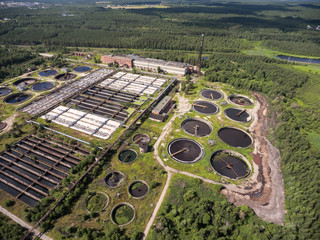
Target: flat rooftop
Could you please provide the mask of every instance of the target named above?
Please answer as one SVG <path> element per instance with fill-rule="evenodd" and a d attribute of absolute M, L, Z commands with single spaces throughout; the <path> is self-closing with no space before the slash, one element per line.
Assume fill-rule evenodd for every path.
<path fill-rule="evenodd" d="M 155 107 L 153 110 L 153 111 L 160 112 L 172 98 L 169 96 L 165 96 Z"/>

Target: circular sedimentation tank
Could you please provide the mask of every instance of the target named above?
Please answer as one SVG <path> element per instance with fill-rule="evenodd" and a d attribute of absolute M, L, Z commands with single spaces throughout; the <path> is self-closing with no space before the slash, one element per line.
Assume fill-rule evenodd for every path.
<path fill-rule="evenodd" d="M 128 190 L 129 193 L 132 197 L 137 198 L 142 198 L 146 196 L 149 190 L 148 184 L 143 181 L 139 180 L 140 181 L 135 181 L 130 184 Z"/>
<path fill-rule="evenodd" d="M 109 196 L 105 193 L 101 192 L 97 192 L 89 197 L 86 203 L 86 207 L 87 211 L 92 212 L 98 212 L 98 213 L 106 209 L 109 203 Z"/>
<path fill-rule="evenodd" d="M 110 217 L 112 222 L 120 227 L 125 226 L 129 224 L 134 220 L 135 216 L 135 210 L 133 206 L 129 203 L 125 202 L 123 202 L 118 204 L 111 210 L 111 214 Z"/>
<path fill-rule="evenodd" d="M 213 103 L 206 101 L 196 101 L 192 106 L 195 111 L 202 114 L 210 115 L 218 113 L 219 109 L 217 105 Z"/>
<path fill-rule="evenodd" d="M 31 89 L 31 90 L 36 91 L 46 91 L 51 89 L 55 87 L 55 84 L 51 82 L 41 82 L 39 83 L 38 83 L 32 86 Z"/>
<path fill-rule="evenodd" d="M 14 82 L 13 81 L 13 86 L 15 86 L 15 87 L 22 83 L 25 83 L 27 85 L 31 85 L 37 82 L 39 80 L 36 78 L 22 78 L 24 79 L 20 79 Z"/>
<path fill-rule="evenodd" d="M 151 139 L 149 135 L 145 134 L 136 134 L 133 138 L 133 143 L 140 144 L 141 142 L 148 143 L 149 143 Z"/>
<path fill-rule="evenodd" d="M 12 92 L 12 89 L 8 87 L 0 87 L 0 97 L 5 96 Z"/>
<path fill-rule="evenodd" d="M 73 69 L 75 72 L 80 72 L 81 73 L 86 72 L 92 69 L 91 67 L 85 66 L 80 66 Z"/>
<path fill-rule="evenodd" d="M 45 70 L 38 73 L 39 76 L 43 77 L 47 77 L 56 75 L 58 73 L 57 71 L 53 69 L 48 69 L 50 70 Z"/>
<path fill-rule="evenodd" d="M 124 181 L 125 177 L 126 176 L 122 173 L 118 171 L 113 171 L 109 173 L 108 173 L 105 179 L 105 181 L 108 187 L 112 188 L 116 188 L 122 185 Z"/>
<path fill-rule="evenodd" d="M 218 91 L 211 89 L 205 89 L 200 92 L 200 96 L 202 96 L 204 98 L 211 100 L 219 100 L 223 98 L 223 94 Z"/>
<path fill-rule="evenodd" d="M 232 179 L 241 179 L 246 177 L 250 174 L 251 170 L 251 168 L 249 162 L 244 156 L 239 153 L 229 150 L 220 150 L 213 153 L 210 158 L 210 163 L 212 167 L 216 172 L 222 176 Z"/>
<path fill-rule="evenodd" d="M 253 101 L 249 98 L 245 96 L 241 95 L 232 95 L 228 97 L 229 101 L 237 105 L 242 106 L 249 106 L 253 105 Z"/>
<path fill-rule="evenodd" d="M 3 102 L 10 104 L 15 104 L 23 102 L 31 98 L 32 96 L 31 94 L 23 93 L 19 92 L 21 93 L 14 93 L 9 95 L 3 99 Z"/>
<path fill-rule="evenodd" d="M 201 160 L 203 158 L 204 154 L 204 149 L 202 145 L 196 141 L 192 139 L 186 138 L 178 138 L 170 142 L 167 148 L 167 151 L 170 157 L 177 162 L 189 164 L 190 163 L 194 163 Z"/>
<path fill-rule="evenodd" d="M 235 121 L 240 122 L 246 123 L 251 121 L 252 120 L 252 116 L 250 115 L 246 109 L 231 108 L 227 108 L 226 110 L 225 108 L 224 114 L 230 119 Z"/>
<path fill-rule="evenodd" d="M 203 120 L 194 118 L 188 118 L 190 119 L 185 119 L 181 124 L 181 128 L 187 133 L 194 136 L 201 137 L 207 136 L 211 134 L 212 130 L 212 126 L 207 122 Z"/>
<path fill-rule="evenodd" d="M 125 149 L 127 150 L 123 150 L 119 153 L 118 158 L 120 162 L 128 164 L 129 163 L 131 163 L 135 161 L 138 155 L 137 152 L 132 149 Z"/>
<path fill-rule="evenodd" d="M 253 141 L 250 135 L 245 132 L 244 131 L 237 128 L 229 127 L 223 127 L 218 131 L 218 135 L 221 140 L 227 144 L 233 147 L 243 148 L 251 146 L 251 145 L 253 142 Z"/>
<path fill-rule="evenodd" d="M 60 74 L 56 76 L 55 77 L 56 80 L 63 81 L 70 80 L 74 79 L 77 75 L 72 73 L 62 73 L 64 74 Z"/>

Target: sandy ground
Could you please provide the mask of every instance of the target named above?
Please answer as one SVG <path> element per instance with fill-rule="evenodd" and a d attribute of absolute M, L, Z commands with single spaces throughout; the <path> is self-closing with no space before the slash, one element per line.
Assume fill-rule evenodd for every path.
<path fill-rule="evenodd" d="M 29 230 L 32 229 L 32 226 L 31 226 L 24 221 L 8 211 L 4 208 L 0 206 L 0 212 L 7 216 L 17 223 L 21 225 L 23 227 Z M 35 229 L 33 232 L 36 235 L 34 236 L 39 236 L 41 239 L 46 240 L 53 240 L 53 239 L 43 234 L 39 234 L 41 233 L 39 231 Z"/>
<path fill-rule="evenodd" d="M 0 135 L 5 133 L 11 130 L 12 126 L 14 122 L 14 120 L 17 115 L 17 113 L 15 113 L 15 114 L 9 117 L 2 121 L 3 122 L 7 124 L 7 125 L 1 132 L 0 130 Z"/>
<path fill-rule="evenodd" d="M 265 98 L 261 94 L 255 93 L 254 95 L 257 99 L 258 102 L 254 110 L 255 114 L 254 121 L 250 128 L 250 132 L 252 133 L 255 143 L 253 155 L 256 163 L 254 163 L 254 173 L 248 181 L 239 186 L 233 185 L 227 185 L 225 189 L 220 192 L 227 196 L 227 199 L 237 206 L 242 205 L 246 205 L 252 208 L 261 219 L 273 222 L 279 224 L 284 224 L 284 217 L 285 213 L 284 206 L 284 185 L 280 167 L 280 153 L 269 141 L 266 137 L 268 133 L 267 130 L 267 103 Z"/>

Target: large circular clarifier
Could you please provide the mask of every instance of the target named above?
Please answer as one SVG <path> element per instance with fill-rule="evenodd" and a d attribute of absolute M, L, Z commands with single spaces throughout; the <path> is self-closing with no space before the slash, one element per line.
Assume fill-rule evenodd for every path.
<path fill-rule="evenodd" d="M 250 173 L 250 170 L 245 160 L 244 161 L 245 157 L 238 153 L 232 151 L 224 150 L 220 150 L 213 153 L 210 159 L 210 163 L 213 169 L 218 173 L 223 176 L 233 179 L 239 179 L 247 177 Z"/>
<path fill-rule="evenodd" d="M 24 79 L 20 79 L 14 82 L 13 81 L 13 86 L 15 86 L 15 87 L 22 83 L 25 83 L 27 85 L 31 85 L 37 82 L 38 79 L 36 78 L 22 78 Z"/>
<path fill-rule="evenodd" d="M 232 120 L 239 122 L 241 122 L 246 123 L 251 121 L 252 119 L 251 115 L 250 115 L 246 109 L 228 108 L 224 110 L 224 113 L 225 115 Z"/>
<path fill-rule="evenodd" d="M 168 148 L 167 146 L 167 151 L 170 157 L 176 161 L 182 163 L 194 163 L 202 159 L 204 155 L 204 149 L 202 145 L 196 141 L 191 139 L 185 138 L 178 138 L 169 143 Z"/>
<path fill-rule="evenodd" d="M 193 108 L 196 112 L 209 115 L 216 114 L 219 110 L 218 106 L 215 104 L 210 102 L 204 101 L 197 101 L 193 104 Z"/>
<path fill-rule="evenodd" d="M 77 72 L 84 73 L 82 72 L 86 72 L 92 69 L 91 67 L 85 66 L 80 66 L 73 69 L 73 70 Z"/>
<path fill-rule="evenodd" d="M 55 75 L 58 73 L 56 70 L 52 69 L 48 70 L 47 70 L 39 72 L 38 75 L 43 77 L 47 77 Z"/>
<path fill-rule="evenodd" d="M 108 174 L 107 175 L 105 179 L 105 181 L 107 185 L 108 186 L 112 188 L 114 188 L 118 187 L 123 184 L 125 176 L 121 172 L 115 171 L 113 171 Z"/>
<path fill-rule="evenodd" d="M 211 89 L 204 89 L 206 90 L 202 90 L 200 93 L 201 96 L 207 99 L 214 100 L 218 100 L 223 98 L 223 97 L 222 93 L 218 92 L 218 91 Z"/>
<path fill-rule="evenodd" d="M 56 76 L 55 77 L 56 80 L 63 81 L 74 79 L 76 76 L 76 74 L 70 73 L 62 73 L 64 74 L 60 74 Z"/>
<path fill-rule="evenodd" d="M 7 95 L 12 92 L 12 89 L 8 87 L 0 87 L 0 97 Z"/>
<path fill-rule="evenodd" d="M 129 194 L 133 197 L 136 198 L 142 198 L 147 195 L 147 194 L 149 190 L 148 186 L 145 182 L 141 181 L 136 181 L 132 183 L 131 183 L 128 189 Z"/>
<path fill-rule="evenodd" d="M 113 223 L 119 225 L 119 227 L 121 227 L 127 225 L 133 221 L 135 217 L 135 212 L 134 208 L 131 204 L 124 202 L 116 205 L 111 211 L 111 219 Z"/>
<path fill-rule="evenodd" d="M 33 96 L 31 94 L 21 93 L 14 93 L 12 94 L 8 95 L 10 96 L 5 97 L 3 101 L 6 103 L 13 104 L 15 104 L 23 102 L 27 100 Z"/>
<path fill-rule="evenodd" d="M 123 163 L 131 163 L 135 161 L 137 157 L 137 155 L 136 151 L 135 151 L 131 149 L 128 149 L 121 151 L 118 156 L 119 161 Z"/>
<path fill-rule="evenodd" d="M 31 89 L 31 90 L 36 91 L 46 91 L 51 89 L 55 87 L 55 84 L 51 82 L 41 82 L 39 83 L 38 83 L 32 86 Z"/>
<path fill-rule="evenodd" d="M 212 131 L 212 126 L 208 123 L 202 120 L 193 118 L 191 118 L 184 120 L 181 124 L 181 128 L 186 132 L 191 135 L 199 137 L 202 137 L 210 135 Z"/>
<path fill-rule="evenodd" d="M 251 106 L 253 103 L 249 98 L 241 95 L 231 95 L 230 97 L 229 95 L 229 100 L 233 103 L 237 105 L 244 106 Z"/>
<path fill-rule="evenodd" d="M 249 134 L 239 129 L 230 127 L 223 127 L 218 131 L 218 135 L 221 140 L 229 145 L 233 147 L 243 148 L 248 147 L 252 144 L 253 141 Z"/>

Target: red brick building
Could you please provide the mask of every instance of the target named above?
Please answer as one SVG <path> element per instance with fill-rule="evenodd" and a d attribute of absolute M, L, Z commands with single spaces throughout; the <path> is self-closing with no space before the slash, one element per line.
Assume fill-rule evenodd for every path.
<path fill-rule="evenodd" d="M 84 54 L 85 53 L 79 52 L 75 52 L 75 56 L 83 56 Z"/>
<path fill-rule="evenodd" d="M 119 65 L 120 66 L 129 66 L 127 67 L 132 68 L 133 66 L 133 59 L 127 56 L 119 55 L 103 55 L 101 58 L 102 63 L 107 63 L 105 64 L 117 62 Z"/>

